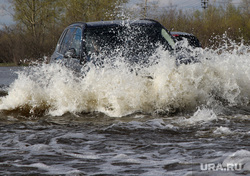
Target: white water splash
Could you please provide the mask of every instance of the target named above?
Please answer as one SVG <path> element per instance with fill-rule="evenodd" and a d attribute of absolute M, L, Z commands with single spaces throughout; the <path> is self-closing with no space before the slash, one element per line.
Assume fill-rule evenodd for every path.
<path fill-rule="evenodd" d="M 243 54 L 242 51 L 243 46 L 239 47 L 240 52 L 226 52 L 219 54 L 212 50 L 201 50 L 200 63 L 176 66 L 174 57 L 170 56 L 168 52 L 158 51 L 160 57 L 157 64 L 139 71 L 141 75 L 151 76 L 153 79 L 146 78 L 145 76 L 137 76 L 134 72 L 129 72 L 126 64 L 121 61 L 115 69 L 109 67 L 101 69 L 92 68 L 88 73 L 84 79 L 76 76 L 74 72 L 58 64 L 42 65 L 29 68 L 29 70 L 19 72 L 18 77 L 10 87 L 7 96 L 1 98 L 0 103 L 0 110 L 27 109 L 31 114 L 38 109 L 54 116 L 61 115 L 67 112 L 75 113 L 80 112 L 92 112 L 96 111 L 104 113 L 109 116 L 120 117 L 136 112 L 151 113 L 159 112 L 194 111 L 198 106 L 205 105 L 212 108 L 219 104 L 224 104 L 228 106 L 248 106 L 250 98 L 250 59 L 249 49 L 245 49 Z M 196 112 L 190 120 L 198 121 L 201 114 L 210 114 L 208 118 L 216 119 L 216 115 L 208 111 L 204 110 Z"/>

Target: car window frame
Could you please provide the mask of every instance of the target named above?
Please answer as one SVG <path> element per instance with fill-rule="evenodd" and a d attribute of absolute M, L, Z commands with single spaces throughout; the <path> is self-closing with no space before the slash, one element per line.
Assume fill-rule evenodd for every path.
<path fill-rule="evenodd" d="M 72 38 L 76 30 L 76 27 L 70 27 L 65 30 L 66 31 L 65 34 L 62 39 L 59 47 L 58 50 L 59 53 L 64 55 L 67 51 L 68 50 L 70 49 L 71 43 L 70 45 L 69 43 L 67 48 L 64 47 L 63 43 L 66 43 L 64 42 L 67 38 L 68 41 L 67 43 L 72 41 Z M 68 32 L 70 36 L 68 38 L 67 37 L 66 39 Z"/>
<path fill-rule="evenodd" d="M 83 49 L 83 41 L 82 43 L 83 39 L 83 29 L 82 28 L 77 26 L 78 27 L 74 27 L 75 29 L 74 34 L 72 36 L 71 40 L 71 44 L 69 48 L 73 48 L 73 45 L 72 47 L 74 40 L 74 39 L 76 35 L 78 28 L 80 31 L 80 36 L 81 34 L 80 39 L 79 41 L 80 43 L 78 50 L 79 48 L 78 54 L 76 56 L 77 58 L 81 58 Z M 77 51 L 75 47 L 74 49 Z"/>

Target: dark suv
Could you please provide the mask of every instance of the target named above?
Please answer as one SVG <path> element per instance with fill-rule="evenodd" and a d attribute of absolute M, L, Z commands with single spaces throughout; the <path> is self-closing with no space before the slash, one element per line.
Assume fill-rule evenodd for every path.
<path fill-rule="evenodd" d="M 141 65 L 148 63 L 149 57 L 153 55 L 158 47 L 160 46 L 165 50 L 171 51 L 174 49 L 175 41 L 166 28 L 158 22 L 153 20 L 144 19 L 142 20 L 136 20 L 132 21 L 126 20 L 106 21 L 90 22 L 79 22 L 69 25 L 63 32 L 59 40 L 56 48 L 51 58 L 51 62 L 55 62 L 59 61 L 70 67 L 72 67 L 76 69 L 87 62 L 99 63 L 109 58 L 117 58 L 113 56 L 121 56 L 131 63 L 138 63 Z"/>

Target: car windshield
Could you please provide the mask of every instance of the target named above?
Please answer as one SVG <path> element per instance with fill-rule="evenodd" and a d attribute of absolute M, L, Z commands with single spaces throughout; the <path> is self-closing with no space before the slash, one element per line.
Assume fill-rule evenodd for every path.
<path fill-rule="evenodd" d="M 86 45 L 86 50 L 88 55 L 95 53 L 102 53 L 106 55 L 122 54 L 122 56 L 131 57 L 149 56 L 153 54 L 158 46 L 162 46 L 166 49 L 172 49 L 174 45 L 174 41 L 166 31 L 165 29 L 159 26 L 147 25 L 131 25 L 127 26 L 106 26 L 95 28 L 87 28 L 85 35 Z"/>

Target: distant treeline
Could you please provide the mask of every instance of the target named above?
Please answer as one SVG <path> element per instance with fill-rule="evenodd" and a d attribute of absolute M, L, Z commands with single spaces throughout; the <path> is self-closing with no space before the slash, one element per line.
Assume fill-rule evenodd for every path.
<path fill-rule="evenodd" d="M 36 60 L 45 56 L 50 56 L 54 50 L 61 33 L 65 27 L 71 23 L 78 21 L 93 21 L 136 18 L 151 18 L 157 20 L 161 23 L 169 30 L 179 31 L 192 33 L 198 37 L 204 47 L 216 47 L 222 42 L 222 38 L 213 39 L 212 37 L 225 35 L 236 42 L 243 42 L 248 45 L 250 42 L 250 0 L 242 0 L 240 4 L 234 5 L 231 0 L 228 0 L 219 6 L 212 3 L 205 9 L 183 11 L 174 6 L 168 6 L 168 8 L 159 7 L 158 2 L 145 4 L 148 1 L 142 0 L 133 8 L 125 6 L 130 0 L 9 0 L 11 4 L 13 17 L 15 24 L 10 26 L 6 26 L 0 30 L 0 62 L 18 64 L 27 60 Z"/>

